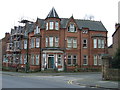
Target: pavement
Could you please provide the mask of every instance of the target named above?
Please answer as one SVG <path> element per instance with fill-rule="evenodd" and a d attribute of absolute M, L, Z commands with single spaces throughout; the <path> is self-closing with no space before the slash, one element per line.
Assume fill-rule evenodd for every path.
<path fill-rule="evenodd" d="M 35 73 L 27 73 L 13 72 L 0 72 L 1 73 L 6 75 L 17 76 L 21 76 L 30 77 L 35 76 L 33 77 L 38 76 L 60 76 L 73 77 L 77 79 L 69 80 L 69 83 L 76 84 L 82 86 L 94 88 L 111 89 L 116 90 L 120 90 L 120 82 L 114 81 L 106 81 L 102 80 L 102 76 L 101 72 L 86 72 L 72 73 L 66 73 L 62 72 L 58 73 L 43 73 L 39 72 Z"/>

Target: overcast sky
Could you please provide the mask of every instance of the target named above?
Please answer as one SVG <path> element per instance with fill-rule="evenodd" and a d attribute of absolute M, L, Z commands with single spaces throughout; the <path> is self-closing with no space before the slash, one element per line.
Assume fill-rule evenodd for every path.
<path fill-rule="evenodd" d="M 49 12 L 52 8 L 53 7 L 55 8 L 60 18 L 70 18 L 73 13 L 74 18 L 77 19 L 84 19 L 85 15 L 92 15 L 94 16 L 94 20 L 98 21 L 102 21 L 102 22 L 108 31 L 108 44 L 109 46 L 112 42 L 112 40 L 111 36 L 115 30 L 115 23 L 118 23 L 118 1 L 120 0 L 0 0 L 0 39 L 4 37 L 5 33 L 6 32 L 10 32 L 11 28 L 12 28 L 16 25 L 19 25 L 18 21 L 22 20 L 21 19 L 21 18 L 26 17 L 29 19 L 31 19 L 36 20 L 37 16 L 39 18 L 45 19 Z"/>

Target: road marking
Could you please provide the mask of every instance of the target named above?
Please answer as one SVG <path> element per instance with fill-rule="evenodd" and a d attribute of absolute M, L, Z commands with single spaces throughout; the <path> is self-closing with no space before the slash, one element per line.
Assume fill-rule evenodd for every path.
<path fill-rule="evenodd" d="M 66 83 L 71 84 L 73 83 L 73 80 L 70 80 Z"/>

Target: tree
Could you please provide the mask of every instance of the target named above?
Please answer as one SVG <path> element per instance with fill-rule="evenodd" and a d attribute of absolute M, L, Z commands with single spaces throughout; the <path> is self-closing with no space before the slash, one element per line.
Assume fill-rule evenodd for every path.
<path fill-rule="evenodd" d="M 113 58 L 111 64 L 113 69 L 114 68 L 120 69 L 120 46 L 117 50 L 117 51 L 114 57 Z"/>

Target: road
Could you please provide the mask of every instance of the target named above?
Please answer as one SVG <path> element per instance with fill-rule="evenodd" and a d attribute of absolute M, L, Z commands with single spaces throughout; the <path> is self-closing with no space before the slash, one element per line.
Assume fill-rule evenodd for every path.
<path fill-rule="evenodd" d="M 39 77 L 33 76 L 28 77 L 30 76 L 14 76 L 6 75 L 2 75 L 2 88 L 85 88 L 85 87 L 73 84 L 72 84 L 70 80 L 67 80 L 70 78 L 66 79 L 65 78 L 67 77 L 61 76 L 37 76 Z"/>

